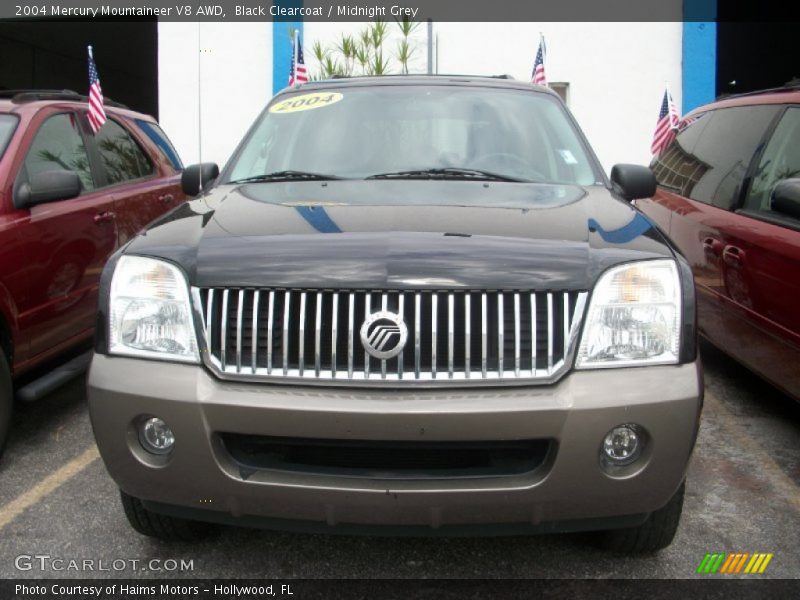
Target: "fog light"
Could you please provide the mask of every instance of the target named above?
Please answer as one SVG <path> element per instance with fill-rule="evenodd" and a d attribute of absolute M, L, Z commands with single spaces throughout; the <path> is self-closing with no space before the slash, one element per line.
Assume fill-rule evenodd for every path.
<path fill-rule="evenodd" d="M 637 428 L 635 425 L 628 424 L 617 426 L 606 435 L 603 442 L 603 451 L 604 455 L 612 464 L 619 465 L 624 465 L 629 464 L 636 460 L 641 453 L 642 441 L 641 437 L 637 432 Z"/>
<path fill-rule="evenodd" d="M 144 449 L 153 454 L 165 454 L 171 451 L 175 442 L 175 437 L 173 432 L 162 419 L 152 417 L 143 422 L 140 428 L 139 436 L 140 442 Z"/>

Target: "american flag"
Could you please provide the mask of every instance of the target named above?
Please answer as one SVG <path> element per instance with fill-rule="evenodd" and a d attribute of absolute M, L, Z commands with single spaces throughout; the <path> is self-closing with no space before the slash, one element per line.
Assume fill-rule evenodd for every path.
<path fill-rule="evenodd" d="M 547 85 L 547 83 L 545 75 L 544 60 L 546 53 L 546 49 L 543 35 L 541 37 L 533 68 L 531 79 L 532 83 L 545 86 Z"/>
<path fill-rule="evenodd" d="M 675 136 L 681 120 L 676 108 L 669 90 L 665 89 L 656 127 L 651 145 L 651 151 L 653 155 L 658 156 L 671 142 Z"/>
<path fill-rule="evenodd" d="M 295 84 L 306 83 L 308 82 L 308 76 L 306 67 L 304 63 L 304 59 L 302 47 L 299 37 L 299 32 L 296 31 L 294 35 L 292 57 L 288 85 L 291 86 Z"/>
<path fill-rule="evenodd" d="M 88 53 L 89 79 L 89 103 L 88 120 L 95 135 L 106 121 L 106 116 L 103 105 L 103 95 L 95 63 L 93 59 L 92 47 L 88 46 Z"/>

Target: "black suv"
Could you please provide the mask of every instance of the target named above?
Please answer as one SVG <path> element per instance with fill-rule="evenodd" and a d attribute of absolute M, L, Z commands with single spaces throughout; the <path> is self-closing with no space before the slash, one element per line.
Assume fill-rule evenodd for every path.
<path fill-rule="evenodd" d="M 152 226 L 113 258 L 103 272 L 98 340 L 89 379 L 90 411 L 101 455 L 120 488 L 127 517 L 138 532 L 164 538 L 192 538 L 201 531 L 198 521 L 343 530 L 468 531 L 487 524 L 502 533 L 600 529 L 611 548 L 649 551 L 669 544 L 679 523 L 685 473 L 697 431 L 702 392 L 696 346 L 692 273 L 651 222 L 625 200 L 652 195 L 656 182 L 648 168 L 615 166 L 610 183 L 561 100 L 545 88 L 493 78 L 441 77 L 389 77 L 318 82 L 285 90 L 270 102 L 220 175 L 214 165 L 190 166 L 182 176 L 185 192 L 203 194 Z"/>

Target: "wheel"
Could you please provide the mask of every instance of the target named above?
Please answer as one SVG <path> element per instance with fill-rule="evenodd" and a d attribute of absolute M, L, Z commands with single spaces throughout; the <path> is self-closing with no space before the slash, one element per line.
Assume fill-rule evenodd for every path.
<path fill-rule="evenodd" d="M 4 448 L 10 426 L 11 417 L 13 406 L 13 389 L 10 372 L 6 358 L 0 347 L 0 457 Z"/>
<path fill-rule="evenodd" d="M 139 499 L 120 491 L 121 499 L 125 514 L 131 526 L 140 534 L 170 542 L 196 542 L 208 536 L 214 528 L 210 524 L 158 514 L 146 509 Z"/>
<path fill-rule="evenodd" d="M 643 524 L 636 527 L 600 532 L 600 545 L 608 550 L 627 554 L 650 553 L 663 549 L 670 545 L 676 533 L 681 515 L 684 497 L 685 481 L 665 506 L 653 512 Z"/>

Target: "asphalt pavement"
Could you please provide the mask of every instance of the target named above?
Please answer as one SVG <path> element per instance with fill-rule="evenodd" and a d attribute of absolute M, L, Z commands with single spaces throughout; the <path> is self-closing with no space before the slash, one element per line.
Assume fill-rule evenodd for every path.
<path fill-rule="evenodd" d="M 683 519 L 675 542 L 667 549 L 652 556 L 630 557 L 606 553 L 592 545 L 591 535 L 577 534 L 486 538 L 401 538 L 295 534 L 227 527 L 200 544 L 165 544 L 139 536 L 129 527 L 122 512 L 116 489 L 94 447 L 83 380 L 75 381 L 36 404 L 24 406 L 15 415 L 7 451 L 0 462 L 0 578 L 80 577 L 257 578 L 570 578 L 588 577 L 653 578 L 730 577 L 695 574 L 706 552 L 772 552 L 773 558 L 764 574 L 749 577 L 800 578 L 800 405 L 705 343 L 701 345 L 705 366 L 706 400 L 698 443 L 689 469 Z"/>

